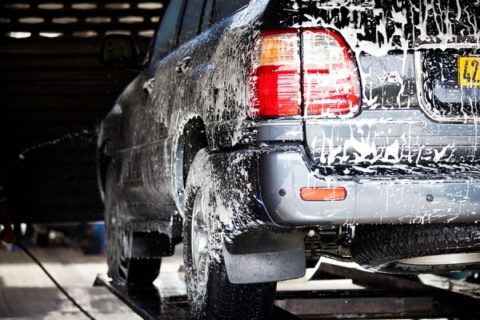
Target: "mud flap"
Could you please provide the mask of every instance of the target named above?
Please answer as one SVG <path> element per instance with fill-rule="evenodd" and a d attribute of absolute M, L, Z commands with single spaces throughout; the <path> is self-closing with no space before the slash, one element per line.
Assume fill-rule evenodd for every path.
<path fill-rule="evenodd" d="M 129 255 L 130 259 L 131 258 L 143 259 L 141 258 L 157 259 L 165 256 L 169 256 L 173 255 L 174 251 L 174 245 L 171 241 L 170 237 L 165 234 L 163 234 L 156 232 L 134 232 L 132 242 L 132 249 Z"/>
<path fill-rule="evenodd" d="M 256 253 L 233 254 L 228 251 L 224 243 L 223 248 L 223 255 L 228 276 L 230 282 L 236 284 L 260 283 L 265 282 L 273 282 L 282 280 L 286 280 L 303 277 L 305 274 L 306 267 L 304 247 L 298 247 L 284 250 Z"/>

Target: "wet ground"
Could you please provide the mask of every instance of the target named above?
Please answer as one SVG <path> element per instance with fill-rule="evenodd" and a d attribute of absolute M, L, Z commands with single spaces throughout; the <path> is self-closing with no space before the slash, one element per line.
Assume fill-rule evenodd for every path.
<path fill-rule="evenodd" d="M 0 244 L 0 318 L 57 319 L 85 319 L 85 316 L 68 301 L 34 262 L 22 251 L 18 249 L 8 249 Z M 141 319 L 136 313 L 103 286 L 93 286 L 96 277 L 100 274 L 106 274 L 107 270 L 106 257 L 102 255 L 84 255 L 79 249 L 55 246 L 48 248 L 30 247 L 31 252 L 43 263 L 45 267 L 70 294 L 89 312 L 97 319 Z M 160 297 L 173 297 L 185 295 L 185 286 L 182 278 L 183 272 L 178 272 L 182 263 L 182 251 L 180 247 L 175 256 L 163 259 L 161 275 L 156 281 L 155 295 L 158 299 L 152 302 L 152 306 L 160 307 Z M 152 297 L 147 295 L 144 304 Z"/>
<path fill-rule="evenodd" d="M 85 319 L 85 316 L 68 301 L 41 270 L 20 250 L 10 251 L 1 246 L 0 251 L 0 318 L 54 319 Z M 79 250 L 68 248 L 56 247 L 51 249 L 37 248 L 31 248 L 32 252 L 42 261 L 47 269 L 68 292 L 97 319 L 141 319 L 116 297 L 103 287 L 92 287 L 93 282 L 97 274 L 107 272 L 105 256 L 86 256 Z"/>
<path fill-rule="evenodd" d="M 309 269 L 306 278 L 279 283 L 274 312 L 274 319 L 323 319 L 337 317 L 381 319 L 390 318 L 424 318 L 437 319 L 461 312 L 465 312 L 480 316 L 478 309 L 480 293 L 480 285 L 469 286 L 428 275 L 427 280 L 438 287 L 449 288 L 457 292 L 446 291 L 406 279 L 368 273 L 350 266 L 334 266 L 328 263 L 320 264 L 319 273 Z M 30 248 L 58 281 L 81 305 L 97 319 L 181 319 L 187 318 L 187 310 L 181 247 L 177 248 L 176 255 L 163 259 L 161 274 L 152 287 L 136 288 L 125 288 L 111 285 L 105 274 L 107 269 L 105 256 L 86 256 L 80 250 L 61 247 L 53 247 L 48 249 Z M 31 319 L 86 319 L 83 315 L 65 298 L 35 264 L 21 251 L 9 251 L 2 247 L 0 251 L 0 318 Z M 96 277 L 98 286 L 93 286 Z M 313 276 L 313 280 L 306 280 Z"/>

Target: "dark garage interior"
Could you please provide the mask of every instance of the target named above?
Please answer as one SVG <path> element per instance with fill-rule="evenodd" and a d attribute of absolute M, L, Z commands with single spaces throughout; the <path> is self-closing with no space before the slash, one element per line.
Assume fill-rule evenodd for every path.
<path fill-rule="evenodd" d="M 1 0 L 0 11 L 0 319 L 198 319 L 480 319 L 479 220 L 474 217 L 480 202 L 476 125 L 480 116 L 480 40 L 472 12 L 479 13 L 479 2 L 423 1 L 416 5 L 410 1 L 200 0 Z M 116 101 L 132 116 L 116 127 L 119 141 L 129 134 L 139 141 L 104 156 L 100 126 L 104 124 Z M 452 210 L 473 210 L 461 218 L 446 213 L 427 221 L 395 216 L 397 209 L 415 212 L 431 204 L 438 211 L 452 204 Z M 114 228 L 112 212 L 124 205 L 131 200 L 142 220 L 128 215 L 128 227 Z M 332 70 L 337 71 L 337 92 L 306 89 Z M 381 221 L 362 217 L 382 211 L 376 205 L 400 190 L 406 190 L 397 204 L 391 204 Z M 403 274 L 397 265 L 426 257 L 465 258 L 469 261 L 420 263 Z M 160 23 L 171 19 L 170 48 L 150 52 L 162 36 Z M 445 110 L 430 114 L 421 104 L 431 96 L 419 93 L 429 85 L 436 86 L 431 94 Z M 147 108 L 164 103 L 183 114 L 171 122 Z M 292 216 L 280 210 L 308 211 L 313 202 L 323 204 L 304 221 L 287 221 Z M 355 164 L 347 162 L 364 154 L 335 143 L 345 138 L 347 145 L 379 150 Z M 397 247 L 417 247 L 422 245 L 436 247 L 403 257 L 395 251 Z M 103 200 L 110 183 L 131 190 Z M 175 126 L 158 139 L 145 128 L 166 125 Z M 119 59 L 110 64 L 102 49 L 117 45 Z M 144 219 L 163 210 L 174 212 L 158 224 Z M 300 250 L 300 273 L 285 272 L 298 256 L 288 253 Z M 379 257 L 377 266 L 359 259 L 379 252 L 393 261 Z M 410 149 L 404 135 L 427 138 Z M 176 175 L 168 186 L 158 187 L 153 177 L 164 182 L 168 174 Z M 358 197 L 348 209 L 330 209 L 337 204 L 347 203 L 354 197 Z M 251 215 L 244 219 L 221 220 L 244 211 Z M 170 167 L 153 164 L 163 152 Z M 205 267 L 206 283 L 191 275 Z M 406 153 L 421 160 L 414 163 L 401 162 Z M 168 197 L 171 191 L 181 200 L 151 203 Z M 147 160 L 141 156 L 142 148 L 152 141 Z M 474 107 L 464 113 L 464 93 Z M 213 208 L 226 212 L 197 218 Z M 277 154 L 298 155 L 291 158 L 264 159 Z M 296 172 L 284 175 L 268 167 L 275 167 Z M 406 111 L 400 118 L 386 114 L 391 111 Z M 324 138 L 323 147 L 314 146 L 321 133 Z M 299 201 L 282 206 L 293 194 Z M 297 180 L 293 177 L 308 171 L 308 178 Z M 132 130 L 131 119 L 144 121 Z M 446 191 L 437 186 L 459 183 Z M 434 79 L 433 70 L 438 67 L 442 76 Z M 283 186 L 294 180 L 294 192 Z M 462 116 L 451 111 L 461 104 Z M 112 250 L 114 241 L 127 245 Z M 345 223 L 334 220 L 346 212 Z M 397 140 L 388 146 L 391 131 Z M 362 192 L 373 197 L 363 203 Z M 327 157 L 337 147 L 339 156 Z M 207 227 L 209 239 L 200 238 Z M 324 106 L 337 98 L 336 106 Z M 208 256 L 204 267 L 201 252 Z M 460 127 L 443 129 L 458 122 Z M 369 189 L 371 180 L 380 184 Z M 364 252 L 360 244 L 371 244 Z M 275 183 L 272 193 L 264 191 Z M 265 182 L 262 169 L 271 180 Z M 129 63 L 138 57 L 139 65 Z M 345 121 L 342 128 L 334 121 Z"/>
<path fill-rule="evenodd" d="M 100 220 L 102 209 L 96 188 L 95 159 L 96 131 L 100 121 L 112 107 L 117 96 L 134 76 L 135 72 L 107 69 L 100 62 L 100 46 L 104 35 L 114 33 L 130 34 L 135 38 L 144 57 L 162 12 L 163 2 L 129 2 L 107 1 L 90 2 L 70 1 L 3 1 L 0 8 L 1 48 L 1 84 L 1 134 L 2 155 L 0 166 L 8 184 L 9 200 L 14 220 L 32 219 L 36 222 L 68 220 Z"/>

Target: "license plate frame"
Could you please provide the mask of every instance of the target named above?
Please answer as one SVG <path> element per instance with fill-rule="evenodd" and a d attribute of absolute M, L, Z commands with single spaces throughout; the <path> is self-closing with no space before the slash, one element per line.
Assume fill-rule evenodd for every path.
<path fill-rule="evenodd" d="M 471 88 L 480 87 L 480 56 L 460 56 L 457 61 L 458 71 L 458 85 L 461 87 L 467 87 Z"/>

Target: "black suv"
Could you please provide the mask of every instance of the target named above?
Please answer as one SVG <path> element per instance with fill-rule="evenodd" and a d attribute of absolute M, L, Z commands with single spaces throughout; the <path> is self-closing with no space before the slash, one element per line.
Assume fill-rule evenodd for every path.
<path fill-rule="evenodd" d="M 480 78 L 479 1 L 341 0 L 274 0 L 171 0 L 164 14 L 147 60 L 137 78 L 125 90 L 102 124 L 99 140 L 99 179 L 104 193 L 109 272 L 115 282 L 130 284 L 150 282 L 158 275 L 161 257 L 173 254 L 174 245 L 183 240 L 188 295 L 194 317 L 251 319 L 268 317 L 274 297 L 277 281 L 304 276 L 305 268 L 314 266 L 322 255 L 356 262 L 364 267 L 384 272 L 405 273 L 434 272 L 474 269 L 480 266 L 480 179 L 479 160 Z M 103 61 L 118 67 L 137 67 L 136 49 L 130 38 L 111 36 L 104 39 Z"/>

